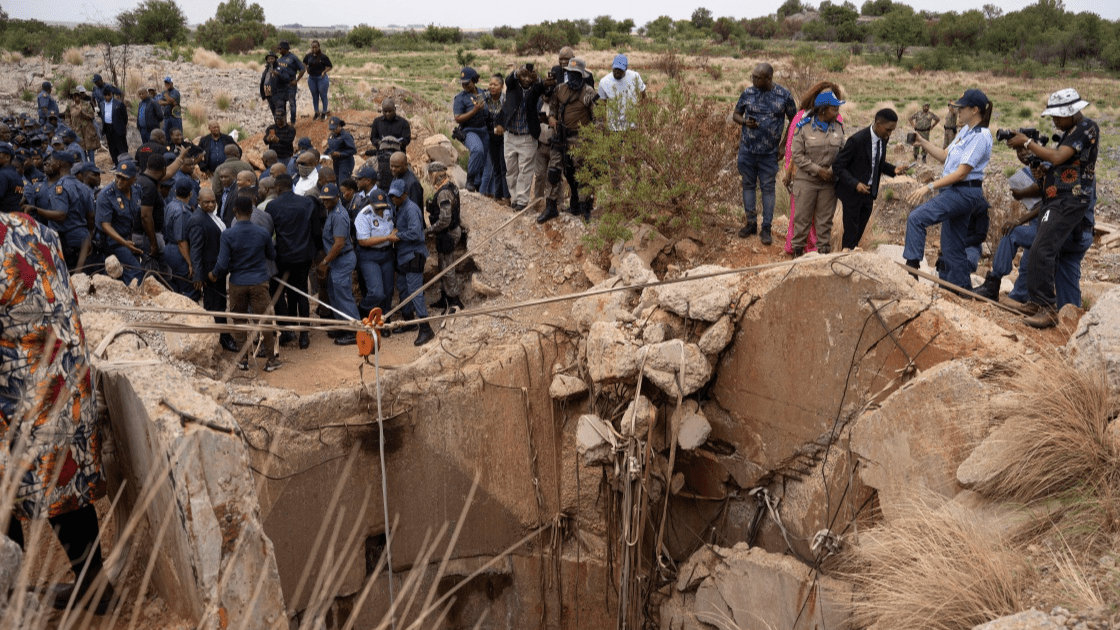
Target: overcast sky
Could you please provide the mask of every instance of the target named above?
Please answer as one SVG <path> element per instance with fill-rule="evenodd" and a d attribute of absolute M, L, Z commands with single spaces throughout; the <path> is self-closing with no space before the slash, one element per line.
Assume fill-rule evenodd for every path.
<path fill-rule="evenodd" d="M 562 18 L 593 18 L 607 13 L 616 19 L 632 18 L 639 27 L 662 14 L 677 19 L 688 19 L 696 6 L 706 6 L 715 16 L 754 17 L 774 13 L 784 0 L 764 0 L 752 3 L 728 0 L 703 0 L 694 4 L 665 0 L 647 0 L 643 2 L 604 2 L 600 0 L 567 0 L 558 4 L 547 0 L 525 4 L 502 1 L 480 2 L 452 1 L 371 3 L 366 0 L 330 0 L 326 3 L 304 0 L 268 0 L 261 2 L 269 22 L 278 25 L 297 23 L 308 26 L 367 23 L 377 26 L 433 23 L 472 29 L 485 28 L 506 24 L 517 26 Z M 32 18 L 46 21 L 109 22 L 118 12 L 135 7 L 140 0 L 0 0 L 0 5 L 12 18 Z M 1115 0 L 1066 0 L 1066 9 L 1075 12 L 1090 11 L 1110 20 L 1120 19 L 1120 3 Z M 919 10 L 964 11 L 984 4 L 983 0 L 915 0 L 907 3 Z M 219 0 L 179 0 L 189 22 L 196 25 L 214 16 Z M 1008 13 L 1033 3 L 1035 0 L 993 0 Z M 852 0 L 858 7 L 863 0 Z"/>

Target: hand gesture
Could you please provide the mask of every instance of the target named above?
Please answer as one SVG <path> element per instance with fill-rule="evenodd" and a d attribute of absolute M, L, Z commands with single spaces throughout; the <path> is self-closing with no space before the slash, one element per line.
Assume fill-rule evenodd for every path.
<path fill-rule="evenodd" d="M 928 187 L 923 185 L 910 192 L 906 198 L 907 202 L 913 205 L 917 205 L 930 191 Z"/>
<path fill-rule="evenodd" d="M 870 187 L 866 184 L 861 182 L 856 185 L 856 191 L 861 194 L 870 194 Z"/>
<path fill-rule="evenodd" d="M 823 181 L 827 182 L 832 181 L 833 177 L 833 173 L 831 167 L 825 167 L 818 170 L 817 176 Z"/>

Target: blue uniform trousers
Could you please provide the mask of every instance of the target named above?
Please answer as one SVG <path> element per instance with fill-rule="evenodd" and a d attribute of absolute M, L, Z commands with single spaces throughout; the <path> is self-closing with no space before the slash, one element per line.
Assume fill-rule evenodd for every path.
<path fill-rule="evenodd" d="M 356 266 L 356 256 L 352 250 L 335 258 L 330 264 L 326 281 L 332 307 L 346 314 L 354 319 L 360 319 L 357 306 L 352 293 L 352 274 Z M 334 318 L 342 319 L 338 314 L 334 313 Z"/>
<path fill-rule="evenodd" d="M 906 260 L 921 260 L 924 256 L 927 229 L 933 225 L 941 223 L 941 256 L 944 266 L 939 275 L 943 280 L 964 288 L 971 290 L 970 266 L 966 249 L 970 214 L 980 205 L 986 204 L 981 188 L 951 187 L 943 190 L 933 198 L 913 210 L 908 217 L 903 256 Z"/>
<path fill-rule="evenodd" d="M 380 307 L 383 314 L 388 312 L 391 307 L 395 273 L 395 251 L 390 247 L 383 248 L 362 248 L 358 250 L 357 263 L 366 289 L 366 293 L 361 302 L 359 310 L 363 317 L 368 315 L 369 311 L 376 307 Z M 401 296 L 406 297 L 407 293 Z"/>
<path fill-rule="evenodd" d="M 466 139 L 464 143 L 469 151 L 467 174 L 467 182 L 469 187 L 476 191 L 481 191 L 487 173 L 490 168 L 489 135 L 487 128 L 466 128 Z"/>

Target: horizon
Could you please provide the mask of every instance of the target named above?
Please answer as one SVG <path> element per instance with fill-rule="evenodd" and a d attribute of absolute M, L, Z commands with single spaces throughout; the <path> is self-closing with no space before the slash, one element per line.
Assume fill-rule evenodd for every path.
<path fill-rule="evenodd" d="M 684 8 L 678 3 L 665 0 L 655 0 L 636 6 L 629 3 L 615 5 L 587 0 L 575 0 L 564 5 L 569 8 L 562 12 L 536 6 L 520 12 L 521 19 L 511 20 L 507 6 L 499 4 L 479 10 L 456 3 L 399 7 L 392 20 L 377 20 L 383 24 L 370 24 L 378 28 L 422 28 L 432 24 L 474 31 L 508 25 L 516 27 L 561 19 L 592 19 L 601 15 L 609 15 L 617 20 L 633 19 L 638 28 L 664 14 L 675 20 L 689 19 L 693 11 L 701 6 L 709 9 L 714 17 L 753 18 L 775 14 L 783 0 L 767 0 L 752 5 L 753 11 L 743 14 L 744 4 L 728 0 L 708 1 Z M 20 2 L 4 8 L 10 18 L 38 20 L 63 24 L 108 23 L 120 12 L 134 8 L 140 4 L 137 0 L 55 0 L 49 3 Z M 279 26 L 299 23 L 303 29 L 332 30 L 370 22 L 357 17 L 351 21 L 324 26 L 305 23 L 308 13 L 299 0 L 273 0 L 263 5 L 267 22 Z M 1120 21 L 1120 3 L 1100 0 L 1070 0 L 1064 3 L 1066 10 L 1073 13 L 1091 12 L 1109 21 Z M 216 0 L 178 3 L 192 28 L 214 17 L 220 1 Z M 903 2 L 918 11 L 961 12 L 978 8 L 975 3 L 964 0 L 922 0 L 918 2 Z M 362 16 L 368 11 L 368 5 L 357 0 L 338 0 L 333 6 L 339 16 Z M 1037 3 L 1033 0 L 1005 0 L 992 3 L 1009 13 Z"/>

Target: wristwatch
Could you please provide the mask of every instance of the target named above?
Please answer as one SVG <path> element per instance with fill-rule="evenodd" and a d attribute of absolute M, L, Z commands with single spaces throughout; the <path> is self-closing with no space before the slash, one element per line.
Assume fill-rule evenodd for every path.
<path fill-rule="evenodd" d="M 933 182 L 931 182 L 928 184 L 928 188 L 930 192 L 935 192 L 935 188 Z"/>
<path fill-rule="evenodd" d="M 1029 149 L 1030 144 L 1034 141 L 1030 138 L 1029 137 L 1023 146 L 1024 149 Z"/>

